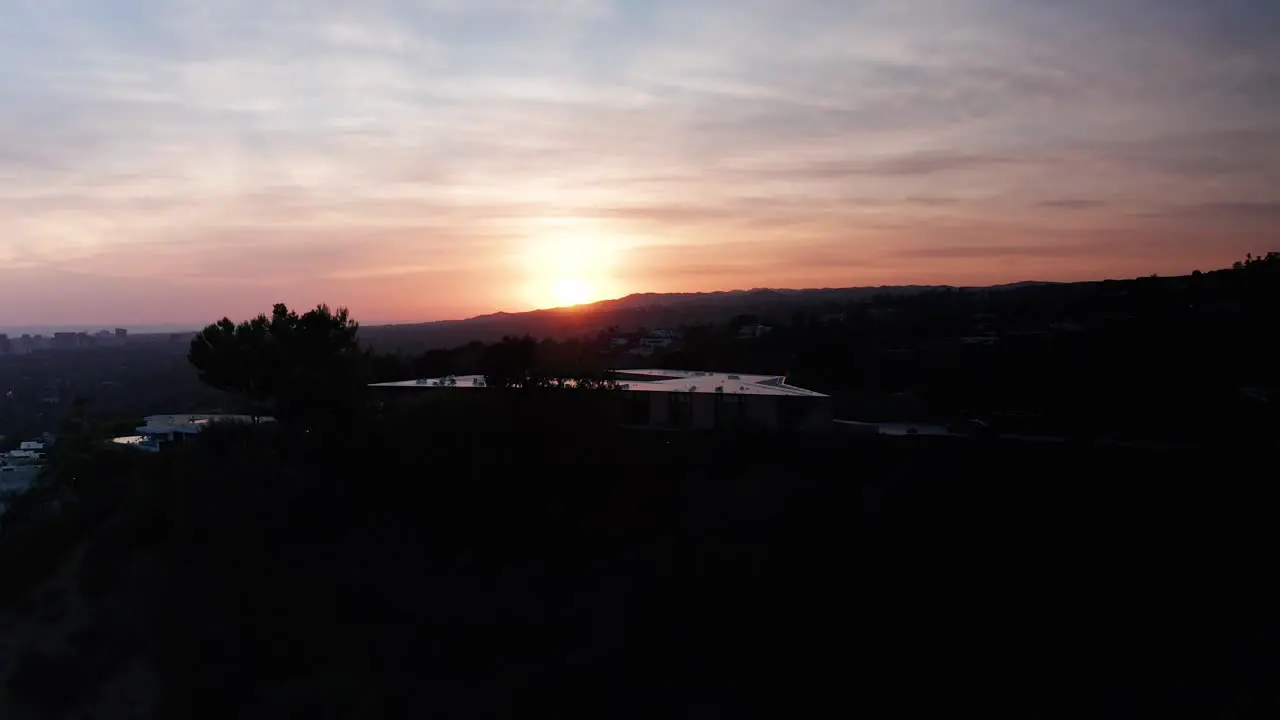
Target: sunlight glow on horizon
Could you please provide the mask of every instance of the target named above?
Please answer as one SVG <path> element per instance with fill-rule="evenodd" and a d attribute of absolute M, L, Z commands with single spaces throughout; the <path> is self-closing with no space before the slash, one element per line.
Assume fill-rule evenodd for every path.
<path fill-rule="evenodd" d="M 518 302 L 532 309 L 576 306 L 622 295 L 615 273 L 627 251 L 626 243 L 616 234 L 608 233 L 608 224 L 579 217 L 540 218 L 531 224 L 530 236 L 525 240 L 523 252 L 517 257 L 517 271 L 525 277 L 525 292 Z"/>
<path fill-rule="evenodd" d="M 64 0 L 0 3 L 0 164 L 0 326 L 203 324 L 220 317 L 247 318 L 277 303 L 346 305 L 364 322 L 415 322 L 577 304 L 636 293 L 911 284 L 985 285 L 1026 280 L 1087 280 L 1203 271 L 1273 248 L 1280 221 L 1280 104 L 1273 69 L 1280 66 L 1280 4 L 1246 0 L 1055 3 L 1044 0 L 701 0 L 467 0 L 315 0 L 304 4 L 233 0 Z"/>
<path fill-rule="evenodd" d="M 596 288 L 588 282 L 578 277 L 567 277 L 555 282 L 550 289 L 549 297 L 553 307 L 570 307 L 583 305 L 595 302 L 601 299 Z"/>

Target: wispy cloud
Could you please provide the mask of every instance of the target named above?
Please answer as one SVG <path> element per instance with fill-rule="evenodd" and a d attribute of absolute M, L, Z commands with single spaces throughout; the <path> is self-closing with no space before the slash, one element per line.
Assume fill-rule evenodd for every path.
<path fill-rule="evenodd" d="M 1057 199 L 1041 201 L 1037 206 L 1048 209 L 1067 210 L 1090 210 L 1104 207 L 1108 204 L 1103 200 L 1080 199 Z"/>
<path fill-rule="evenodd" d="M 592 258 L 609 258 L 608 291 L 691 290 L 778 284 L 841 284 L 1106 275 L 1125 269 L 1162 273 L 1226 263 L 1256 243 L 1280 203 L 1280 10 L 1244 0 L 1049 3 L 1014 0 L 636 2 L 632 0 L 318 0 L 306 3 L 175 0 L 65 1 L 0 4 L 0 325 L 106 320 L 162 323 L 250 313 L 278 297 L 348 303 L 365 319 L 406 319 L 538 305 L 537 285 L 551 283 L 545 247 L 594 248 Z"/>

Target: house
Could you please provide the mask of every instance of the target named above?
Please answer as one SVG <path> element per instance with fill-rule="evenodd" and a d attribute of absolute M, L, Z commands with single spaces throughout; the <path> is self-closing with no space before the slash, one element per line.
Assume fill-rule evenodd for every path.
<path fill-rule="evenodd" d="M 151 452 L 158 452 L 162 443 L 180 441 L 199 434 L 212 425 L 233 424 L 273 423 L 275 418 L 243 415 L 209 414 L 202 415 L 186 414 L 176 415 L 157 415 L 144 418 L 144 424 L 136 428 L 137 435 L 118 437 L 111 440 L 116 444 Z"/>
<path fill-rule="evenodd" d="M 0 516 L 4 515 L 8 508 L 7 498 L 25 493 L 32 487 L 42 470 L 42 466 L 34 465 L 12 465 L 0 461 Z"/>
<path fill-rule="evenodd" d="M 24 441 L 19 444 L 19 448 L 8 452 L 3 457 L 11 461 L 37 462 L 46 458 L 46 443 L 43 441 Z"/>
<path fill-rule="evenodd" d="M 737 374 L 720 372 L 641 369 L 615 372 L 618 390 L 590 396 L 602 403 L 597 409 L 602 417 L 612 417 L 629 426 L 670 429 L 704 430 L 752 427 L 771 430 L 823 431 L 832 429 L 832 399 L 823 394 L 789 385 L 783 376 Z M 410 402 L 462 402 L 481 404 L 494 403 L 495 411 L 502 399 L 501 391 L 486 386 L 483 376 L 460 376 L 447 383 L 445 379 L 428 379 L 376 384 L 371 386 L 386 399 Z"/>

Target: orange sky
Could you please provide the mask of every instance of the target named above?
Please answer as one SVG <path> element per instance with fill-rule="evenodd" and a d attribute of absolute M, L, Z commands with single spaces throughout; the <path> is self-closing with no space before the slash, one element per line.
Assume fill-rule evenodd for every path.
<path fill-rule="evenodd" d="M 458 0 L 287 3 L 69 0 L 61 3 L 5 3 L 0 13 L 0 180 L 0 326 L 200 324 L 225 315 L 243 318 L 277 303 L 346 305 L 365 323 L 440 319 L 646 292 L 896 284 L 979 284 L 1171 274 L 1225 266 L 1245 253 L 1275 249 L 1280 212 L 1280 47 L 1272 42 L 1278 13 L 1257 3 L 1136 0 L 1127 3 L 967 0 L 821 2 Z"/>

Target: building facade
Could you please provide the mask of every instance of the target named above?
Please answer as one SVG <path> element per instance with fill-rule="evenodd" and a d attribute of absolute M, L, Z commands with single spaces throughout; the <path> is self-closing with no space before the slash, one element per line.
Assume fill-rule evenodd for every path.
<path fill-rule="evenodd" d="M 820 393 L 788 385 L 784 377 L 695 371 L 651 370 L 621 370 L 615 374 L 619 389 L 591 395 L 602 418 L 612 418 L 627 426 L 661 429 L 708 430 L 760 429 L 778 431 L 817 432 L 831 430 L 833 425 L 832 399 Z M 416 402 L 461 402 L 472 408 L 492 406 L 496 411 L 503 395 L 500 389 L 487 387 L 483 376 L 457 376 L 372 385 L 386 399 Z"/>

